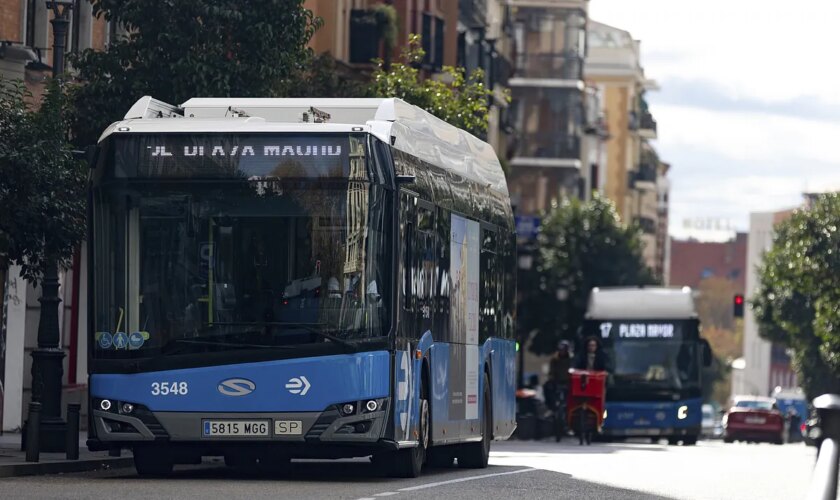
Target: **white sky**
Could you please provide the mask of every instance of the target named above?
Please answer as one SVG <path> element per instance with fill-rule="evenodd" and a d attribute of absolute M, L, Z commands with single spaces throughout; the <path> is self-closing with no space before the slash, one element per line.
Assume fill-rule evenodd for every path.
<path fill-rule="evenodd" d="M 840 45 L 837 26 L 840 15 L 840 0 L 708 0 L 700 3 L 670 0 L 590 0 L 590 18 L 629 31 L 634 38 L 641 40 L 642 62 L 647 77 L 656 80 L 662 89 L 648 97 L 660 133 L 656 145 L 664 161 L 671 163 L 671 232 L 676 236 L 685 236 L 684 220 L 707 217 L 729 220 L 736 229 L 747 230 L 749 212 L 776 210 L 798 205 L 803 191 L 821 191 L 840 188 Z"/>

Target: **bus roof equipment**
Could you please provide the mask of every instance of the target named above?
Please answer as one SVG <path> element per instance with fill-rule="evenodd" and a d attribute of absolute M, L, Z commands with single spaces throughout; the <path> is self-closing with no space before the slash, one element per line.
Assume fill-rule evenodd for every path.
<path fill-rule="evenodd" d="M 688 287 L 679 288 L 657 287 L 617 287 L 615 288 L 593 288 L 590 294 L 586 318 L 598 320 L 617 319 L 631 320 L 636 319 L 694 319 L 698 317 L 693 298 L 692 290 Z"/>
<path fill-rule="evenodd" d="M 367 132 L 399 150 L 458 174 L 504 196 L 508 194 L 504 173 L 494 150 L 489 144 L 416 106 L 394 98 L 192 98 L 177 107 L 145 95 L 137 101 L 126 114 L 123 121 L 112 124 L 103 134 L 99 141 L 114 133 L 221 132 Z M 313 109 L 318 111 L 313 121 Z M 397 171 L 398 175 L 412 173 Z"/>

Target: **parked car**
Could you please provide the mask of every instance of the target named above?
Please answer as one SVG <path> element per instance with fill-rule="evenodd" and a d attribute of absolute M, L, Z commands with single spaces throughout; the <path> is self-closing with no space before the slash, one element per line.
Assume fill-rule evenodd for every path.
<path fill-rule="evenodd" d="M 773 398 L 752 396 L 739 396 L 734 398 L 733 404 L 724 417 L 723 421 L 724 429 L 724 442 L 731 443 L 735 441 L 754 442 L 769 442 L 783 445 L 785 433 L 785 419 Z"/>

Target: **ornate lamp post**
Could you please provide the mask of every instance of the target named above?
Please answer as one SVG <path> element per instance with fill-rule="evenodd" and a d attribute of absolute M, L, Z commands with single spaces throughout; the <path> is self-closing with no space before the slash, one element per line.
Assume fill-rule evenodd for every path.
<path fill-rule="evenodd" d="M 39 327 L 37 335 L 37 347 L 32 353 L 32 400 L 41 403 L 42 407 L 40 431 L 40 449 L 46 452 L 64 452 L 65 444 L 66 423 L 61 417 L 61 405 L 64 352 L 60 345 L 58 306 L 61 301 L 59 294 L 58 265 L 53 261 L 48 263 L 43 276 Z M 73 4 L 71 0 L 47 0 L 47 6 L 55 14 L 51 21 L 54 35 L 53 76 L 60 79 L 64 71 L 64 60 L 69 17 Z"/>

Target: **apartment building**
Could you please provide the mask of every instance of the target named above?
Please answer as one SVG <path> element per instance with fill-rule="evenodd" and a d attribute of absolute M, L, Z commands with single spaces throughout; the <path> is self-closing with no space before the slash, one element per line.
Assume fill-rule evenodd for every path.
<path fill-rule="evenodd" d="M 509 0 L 515 48 L 514 71 L 509 83 L 512 90 L 512 120 L 517 134 L 510 163 L 509 187 L 517 214 L 521 216 L 539 216 L 564 197 L 579 197 L 582 193 L 582 166 L 581 140 L 584 134 L 584 98 L 586 87 L 583 80 L 583 66 L 586 47 L 588 1 Z"/>
<path fill-rule="evenodd" d="M 601 102 L 609 137 L 606 142 L 606 158 L 598 175 L 603 194 L 613 201 L 623 222 L 627 224 L 636 224 L 641 228 L 645 263 L 661 277 L 665 275 L 668 251 L 667 224 L 668 203 L 670 186 L 667 180 L 668 166 L 662 162 L 650 142 L 657 138 L 657 126 L 645 99 L 645 93 L 656 89 L 656 83 L 646 78 L 641 62 L 640 43 L 626 31 L 590 20 L 588 32 L 588 51 L 585 64 L 585 73 L 588 84 L 598 89 L 603 95 Z"/>

